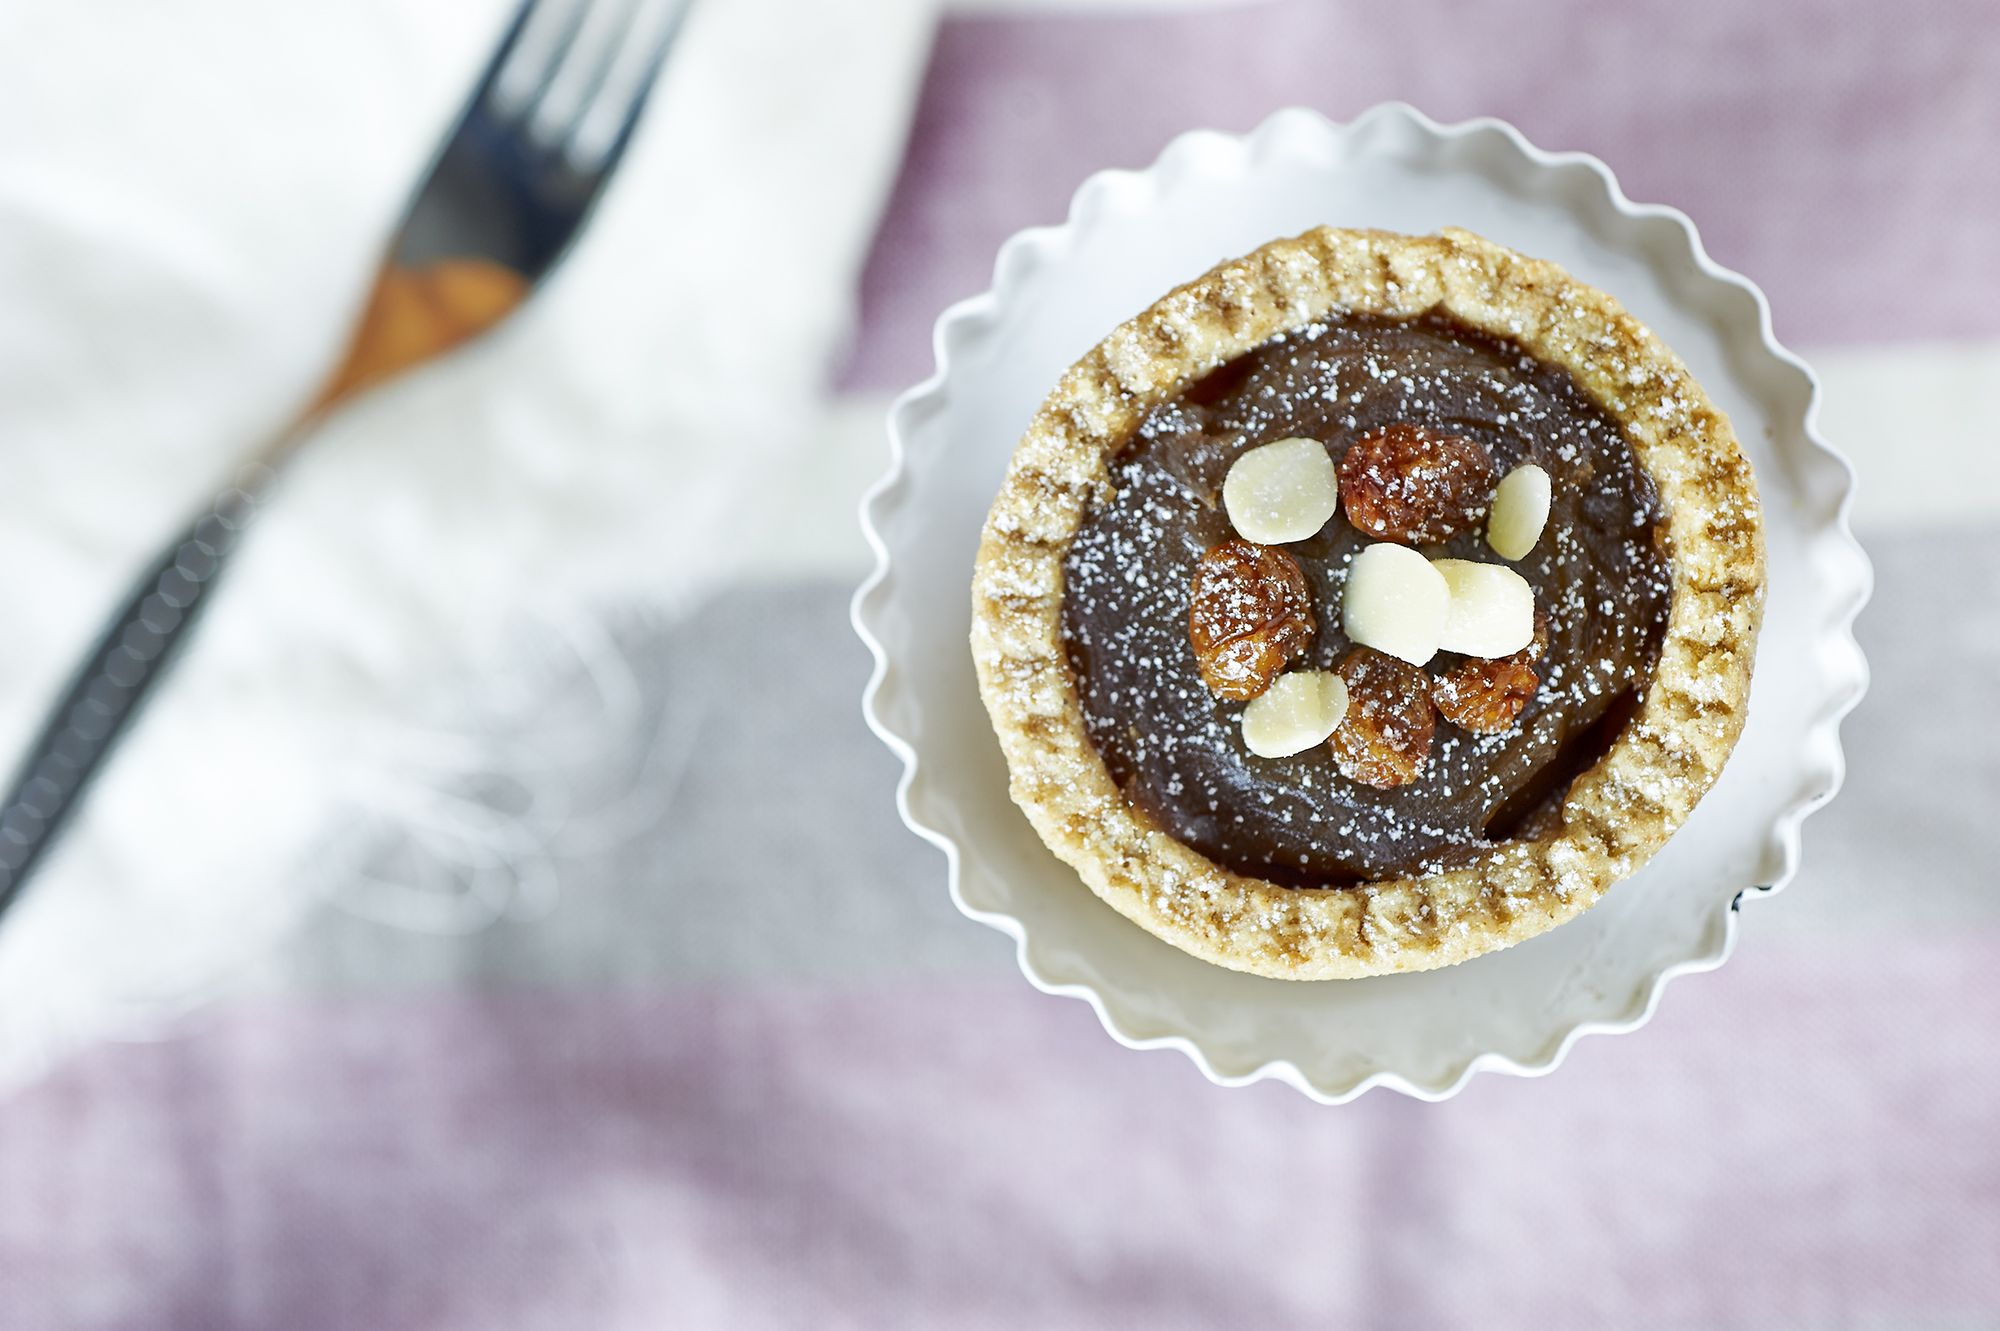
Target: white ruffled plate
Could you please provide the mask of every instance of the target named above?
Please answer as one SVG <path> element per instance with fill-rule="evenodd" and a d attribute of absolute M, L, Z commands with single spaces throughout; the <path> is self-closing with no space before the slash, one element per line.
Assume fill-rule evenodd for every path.
<path fill-rule="evenodd" d="M 1710 262 L 1689 219 L 1672 209 L 1629 202 L 1604 164 L 1584 154 L 1547 154 L 1495 119 L 1444 126 L 1394 103 L 1340 126 L 1304 110 L 1281 111 L 1244 137 L 1201 131 L 1178 137 L 1148 170 L 1100 172 L 1078 189 L 1065 224 L 1017 233 L 999 251 L 992 290 L 948 309 L 935 325 L 936 374 L 898 399 L 889 418 L 893 466 L 863 502 L 862 521 L 879 563 L 854 600 L 853 623 L 876 657 L 864 704 L 869 723 L 906 766 L 897 797 L 905 823 L 946 852 L 951 893 L 964 914 L 1014 936 L 1021 970 L 1041 990 L 1087 999 L 1113 1037 L 1134 1048 L 1175 1047 L 1224 1085 L 1275 1077 L 1330 1103 L 1380 1085 L 1432 1100 L 1451 1096 L 1478 1069 L 1548 1072 L 1582 1033 L 1632 1031 L 1647 1020 L 1668 977 L 1717 967 L 1730 953 L 1740 900 L 1784 886 L 1798 867 L 1801 820 L 1835 793 L 1844 773 L 1837 725 L 1864 693 L 1867 667 L 1849 629 L 1870 588 L 1870 566 L 1847 526 L 1851 469 L 1813 433 L 1817 386 L 1809 369 L 1772 339 L 1766 301 L 1753 283 Z M 1768 518 L 1770 589 L 1748 727 L 1720 783 L 1659 857 L 1576 921 L 1510 950 L 1437 972 L 1300 985 L 1229 972 L 1178 952 L 1112 912 L 1047 850 L 1008 797 L 1005 767 L 978 696 L 968 648 L 970 575 L 981 524 L 1018 437 L 1061 371 L 1125 318 L 1220 260 L 1321 223 L 1425 232 L 1456 224 L 1563 266 L 1610 292 L 1676 350 L 1733 422 L 1758 474 Z"/>

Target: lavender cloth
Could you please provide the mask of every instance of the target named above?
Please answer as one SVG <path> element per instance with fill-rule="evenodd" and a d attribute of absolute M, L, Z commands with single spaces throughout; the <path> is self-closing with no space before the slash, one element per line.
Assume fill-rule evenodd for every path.
<path fill-rule="evenodd" d="M 864 285 L 863 335 L 847 377 L 851 384 L 901 388 L 930 370 L 929 326 L 943 305 L 987 286 L 996 246 L 1017 228 L 1059 220 L 1077 183 L 1095 169 L 1144 165 L 1171 136 L 1196 126 L 1246 131 L 1278 106 L 1307 105 L 1344 119 L 1381 100 L 1404 99 L 1442 121 L 1490 114 L 1510 120 L 1542 148 L 1593 152 L 1611 163 L 1631 198 L 1675 204 L 1696 219 L 1710 254 L 1766 288 L 1779 338 L 1795 345 L 2000 335 L 2000 247 L 1990 239 L 2000 197 L 1993 147 L 2000 111 L 2000 11 L 1989 3 L 1923 0 L 1890 8 L 1866 3 L 1696 3 L 1611 9 L 1588 0 L 1469 6 L 1438 0 L 1382 4 L 1293 2 L 1146 20 L 971 21 L 945 25 L 924 93 L 906 169 Z"/>
<path fill-rule="evenodd" d="M 1118 1049 L 1082 1005 L 1036 995 L 1012 971 L 1004 940 L 951 914 L 937 856 L 894 823 L 891 762 L 854 716 L 864 660 L 844 629 L 841 585 L 823 581 L 733 595 L 682 631 L 641 638 L 669 706 L 699 707 L 727 687 L 774 700 L 765 713 L 700 712 L 701 763 L 656 827 L 569 874 L 556 916 L 427 947 L 331 919 L 287 958 L 286 990 L 205 1013 L 168 1043 L 95 1049 L 0 1107 L 0 1328 L 418 1328 L 1242 1326 L 1966 1327 L 2000 1325 L 2000 911 L 1988 829 L 2000 786 L 2000 592 L 1989 525 L 1956 532 L 1868 532 L 1882 587 L 1862 630 L 1878 683 L 1849 728 L 1850 790 L 1808 826 L 1805 872 L 1786 896 L 1751 908 L 1739 954 L 1721 973 L 1678 981 L 1645 1032 L 1587 1042 L 1548 1080 L 1481 1079 L 1444 1107 L 1379 1096 L 1330 1112 L 1275 1086 L 1219 1091 L 1176 1056 Z M 1531 24 L 1454 6 L 1295 6 L 1151 17 L 947 23 L 903 182 L 877 248 L 850 384 L 887 386 L 918 374 L 935 306 L 982 285 L 994 242 L 1017 225 L 1049 218 L 1088 168 L 1143 160 L 1174 129 L 1241 124 L 1288 100 L 1343 114 L 1395 94 L 1445 116 L 1493 110 L 1548 144 L 1601 151 L 1638 196 L 1687 205 L 1719 254 L 1771 290 L 1781 331 L 1804 346 L 2000 332 L 1990 224 L 2000 207 L 2000 50 L 1991 9 L 1692 5 L 1645 15 L 1565 0 Z"/>

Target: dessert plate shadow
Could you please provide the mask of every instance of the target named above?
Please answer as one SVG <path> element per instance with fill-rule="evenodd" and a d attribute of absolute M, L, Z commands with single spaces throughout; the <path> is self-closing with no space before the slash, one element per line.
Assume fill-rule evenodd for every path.
<path fill-rule="evenodd" d="M 1798 869 L 1802 820 L 1836 793 L 1844 774 L 1838 724 L 1864 694 L 1868 672 L 1850 625 L 1870 592 L 1870 566 L 1848 527 L 1852 469 L 1814 431 L 1817 385 L 1808 367 L 1773 340 L 1765 297 L 1751 282 L 1712 263 L 1683 213 L 1627 200 L 1608 167 L 1586 154 L 1543 152 L 1497 119 L 1441 125 L 1403 104 L 1382 105 L 1343 125 L 1306 110 L 1281 111 L 1244 136 L 1198 131 L 1176 138 L 1146 170 L 1102 172 L 1083 182 L 1063 224 L 1019 232 L 1000 248 L 991 290 L 947 309 L 934 328 L 935 374 L 897 399 L 889 418 L 892 465 L 861 505 L 877 566 L 853 599 L 853 624 L 876 660 L 863 702 L 869 724 L 904 764 L 896 798 L 905 824 L 944 851 L 951 897 L 965 915 L 1013 936 L 1022 973 L 1040 989 L 1089 1001 L 1111 1036 L 1133 1048 L 1176 1048 L 1222 1085 L 1276 1078 L 1328 1103 L 1380 1086 L 1428 1099 L 1448 1098 L 1481 1069 L 1533 1075 L 1553 1069 L 1582 1034 L 1630 1032 L 1649 1019 L 1669 978 L 1720 966 L 1733 946 L 1740 902 L 1781 889 Z M 1230 972 L 1182 954 L 1114 913 L 1045 848 L 1008 796 L 1006 768 L 978 695 L 968 648 L 970 577 L 981 525 L 1019 435 L 1063 370 L 1117 324 L 1219 261 L 1322 223 L 1423 233 L 1456 224 L 1560 265 L 1613 295 L 1675 350 L 1734 424 L 1764 494 L 1770 586 L 1748 724 L 1729 768 L 1680 833 L 1646 866 L 1577 920 L 1514 948 L 1439 971 L 1339 982 L 1291 983 Z"/>

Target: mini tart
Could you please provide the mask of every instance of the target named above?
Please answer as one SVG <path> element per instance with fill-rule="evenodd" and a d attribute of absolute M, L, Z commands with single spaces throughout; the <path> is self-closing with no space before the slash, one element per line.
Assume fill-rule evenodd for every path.
<path fill-rule="evenodd" d="M 1112 907 L 1177 948 L 1225 967 L 1281 979 L 1334 979 L 1437 968 L 1508 946 L 1574 918 L 1658 851 L 1720 774 L 1744 721 L 1765 582 L 1762 529 L 1754 480 L 1729 425 L 1675 355 L 1609 297 L 1549 262 L 1528 258 L 1460 229 L 1424 237 L 1323 227 L 1215 267 L 1118 328 L 1066 372 L 1022 438 L 983 530 L 972 588 L 972 651 L 983 698 L 1010 768 L 1010 791 L 1045 843 Z M 1178 840 L 1121 790 L 1089 736 L 1063 634 L 1064 559 L 1090 508 L 1111 493 L 1110 462 L 1151 410 L 1222 364 L 1332 313 L 1410 318 L 1437 311 L 1562 369 L 1621 426 L 1663 509 L 1671 579 L 1664 638 L 1645 694 L 1598 759 L 1573 780 L 1545 829 L 1531 839 L 1489 842 L 1467 861 L 1408 877 L 1333 887 L 1297 887 L 1231 871 Z"/>

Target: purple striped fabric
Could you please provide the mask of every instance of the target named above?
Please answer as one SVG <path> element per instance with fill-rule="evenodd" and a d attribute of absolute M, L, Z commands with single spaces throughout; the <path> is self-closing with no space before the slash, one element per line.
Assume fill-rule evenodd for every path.
<path fill-rule="evenodd" d="M 908 161 L 865 278 L 863 331 L 845 380 L 852 387 L 897 388 L 929 373 L 929 324 L 945 304 L 986 287 L 996 245 L 1018 227 L 1060 220 L 1075 185 L 1099 167 L 1144 165 L 1174 134 L 1197 126 L 1245 130 L 1276 108 L 1298 103 L 1343 119 L 1380 100 L 1405 99 L 1443 120 L 1490 113 L 1510 120 L 1544 148 L 1590 150 L 1610 163 L 1633 198 L 1678 205 L 1694 217 L 1712 254 L 1766 287 L 1781 338 L 1799 345 L 2000 333 L 2000 248 L 1991 238 L 2000 209 L 2000 7 L 1948 0 L 1682 4 L 1609 13 L 1593 0 L 1474 7 L 1435 0 L 1390 4 L 1290 2 L 1168 16 L 970 21 L 946 24 L 925 89 Z"/>
<path fill-rule="evenodd" d="M 1972 1325 L 2000 1314 L 2000 1157 L 1991 1148 L 2000 1054 L 2000 945 L 1992 941 L 1759 945 L 1724 973 L 1685 987 L 1641 1035 L 1586 1042 L 1553 1082 L 1484 1078 L 1444 1107 L 1378 1095 L 1331 1113 L 1282 1088 L 1211 1089 L 1179 1055 L 1134 1055 L 1107 1041 L 1086 1009 L 1006 983 L 804 987 L 645 995 L 466 996 L 232 1010 L 180 1043 L 92 1052 L 10 1107 L 0 1145 L 0 1300 L 8 1327 L 96 1326 L 196 1330 L 629 1326 L 1001 1328 L 1024 1326 L 1693 1326 Z M 120 1204 L 108 1213 L 67 1203 L 103 1176 L 118 1179 Z M 1952 1039 L 1911 1043 L 1944 1010 L 1956 1014 Z"/>

